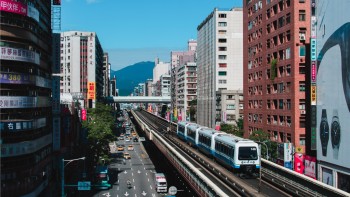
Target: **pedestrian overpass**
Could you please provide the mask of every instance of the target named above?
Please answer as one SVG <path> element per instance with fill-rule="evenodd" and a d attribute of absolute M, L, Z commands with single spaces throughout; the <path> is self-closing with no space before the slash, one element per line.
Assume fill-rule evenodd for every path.
<path fill-rule="evenodd" d="M 163 97 L 155 96 L 117 96 L 113 97 L 109 97 L 106 99 L 110 102 L 119 103 L 170 103 L 171 101 L 171 97 L 169 96 L 161 96 Z"/>

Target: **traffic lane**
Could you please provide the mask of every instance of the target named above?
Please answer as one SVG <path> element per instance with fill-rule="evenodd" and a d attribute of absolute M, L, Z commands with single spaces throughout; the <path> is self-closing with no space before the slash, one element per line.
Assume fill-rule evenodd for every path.
<path fill-rule="evenodd" d="M 119 141 L 117 145 L 122 145 L 125 147 L 124 151 L 113 151 L 113 148 L 111 149 L 113 154 L 116 158 L 110 166 L 114 168 L 118 169 L 118 179 L 113 188 L 109 190 L 105 191 L 101 191 L 94 196 L 98 196 L 135 196 L 162 196 L 155 191 L 154 183 L 153 178 L 154 180 L 154 166 L 149 158 L 142 145 L 138 142 L 131 142 Z M 124 160 L 122 157 L 122 153 L 126 151 L 130 153 L 132 159 L 128 160 Z M 131 151 L 127 151 L 126 145 L 133 144 L 135 150 Z M 130 180 L 132 183 L 132 188 L 127 188 L 127 180 Z M 111 143 L 110 147 L 113 147 L 114 144 Z"/>

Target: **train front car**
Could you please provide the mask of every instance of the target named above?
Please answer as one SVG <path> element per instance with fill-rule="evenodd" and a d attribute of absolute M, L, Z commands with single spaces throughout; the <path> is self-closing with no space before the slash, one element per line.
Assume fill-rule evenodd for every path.
<path fill-rule="evenodd" d="M 258 144 L 253 141 L 245 139 L 241 140 L 234 140 L 235 142 L 235 166 L 240 169 L 241 175 L 253 177 L 255 178 L 259 176 L 259 170 L 261 166 L 260 163 L 258 152 Z"/>

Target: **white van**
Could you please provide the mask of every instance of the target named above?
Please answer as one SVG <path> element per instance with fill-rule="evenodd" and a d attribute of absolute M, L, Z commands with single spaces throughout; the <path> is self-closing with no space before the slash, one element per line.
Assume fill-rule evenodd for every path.
<path fill-rule="evenodd" d="M 155 184 L 156 190 L 158 193 L 163 192 L 165 192 L 166 194 L 167 190 L 167 183 L 165 175 L 162 173 L 156 173 L 155 176 Z"/>

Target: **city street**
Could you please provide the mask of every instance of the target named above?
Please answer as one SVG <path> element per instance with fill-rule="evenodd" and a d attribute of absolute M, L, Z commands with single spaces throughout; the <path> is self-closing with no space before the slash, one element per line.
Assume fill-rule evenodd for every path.
<path fill-rule="evenodd" d="M 139 142 L 134 142 L 130 141 L 128 142 L 124 141 L 119 141 L 114 144 L 110 144 L 111 153 L 113 160 L 109 167 L 110 167 L 111 179 L 110 183 L 113 185 L 111 189 L 107 190 L 103 190 L 95 194 L 96 197 L 111 196 L 162 196 L 156 192 L 154 186 L 154 177 L 155 168 L 144 149 L 143 145 Z M 125 160 L 123 157 L 123 152 L 129 152 L 132 159 Z M 124 151 L 118 151 L 116 147 L 120 145 L 124 146 Z M 134 150 L 127 150 L 127 146 L 131 144 L 134 146 Z M 127 188 L 127 180 L 131 180 L 131 188 Z"/>

